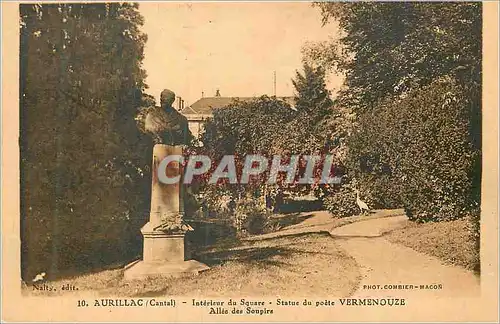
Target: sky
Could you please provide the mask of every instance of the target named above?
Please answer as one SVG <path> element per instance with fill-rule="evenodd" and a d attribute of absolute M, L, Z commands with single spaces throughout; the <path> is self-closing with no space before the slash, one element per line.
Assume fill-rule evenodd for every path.
<path fill-rule="evenodd" d="M 337 34 L 336 27 L 330 24 L 322 28 L 320 11 L 307 2 L 228 2 L 160 3 L 149 2 L 141 3 L 139 9 L 146 21 L 142 29 L 148 36 L 143 66 L 148 75 L 146 82 L 149 86 L 147 92 L 158 100 L 161 90 L 168 88 L 185 100 L 185 107 L 191 104 L 203 96 L 214 96 L 218 88 L 221 96 L 240 97 L 267 95 L 274 95 L 274 71 L 276 71 L 276 96 L 291 96 L 294 92 L 291 80 L 302 66 L 301 48 L 306 41 L 324 41 Z M 332 91 L 340 85 L 339 77 L 330 77 L 327 84 Z"/>

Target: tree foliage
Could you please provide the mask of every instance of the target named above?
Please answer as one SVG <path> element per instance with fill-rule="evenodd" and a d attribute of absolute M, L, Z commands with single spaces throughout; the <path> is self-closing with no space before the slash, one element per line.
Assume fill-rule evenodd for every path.
<path fill-rule="evenodd" d="M 482 32 L 481 3 L 466 2 L 458 3 L 439 2 L 435 3 L 417 2 L 353 2 L 349 3 L 322 2 L 314 4 L 321 10 L 324 24 L 334 19 L 338 23 L 343 33 L 336 41 L 319 44 L 305 49 L 305 54 L 308 59 L 319 62 L 321 66 L 335 69 L 345 75 L 345 88 L 340 97 L 358 110 L 369 108 L 385 97 L 401 94 L 430 83 L 438 77 L 449 76 L 459 80 L 473 91 L 477 91 L 481 83 L 481 38 Z"/>
<path fill-rule="evenodd" d="M 276 131 L 289 122 L 297 115 L 296 111 L 292 110 L 289 104 L 277 98 L 273 97 L 262 96 L 249 101 L 236 101 L 224 108 L 216 109 L 212 119 L 206 124 L 204 133 L 201 138 L 205 148 L 210 151 L 216 152 L 221 156 L 229 154 L 239 154 L 241 155 L 254 153 L 273 154 L 273 138 Z"/>
<path fill-rule="evenodd" d="M 213 116 L 205 126 L 205 131 L 201 137 L 203 145 L 200 151 L 212 158 L 212 172 L 225 155 L 235 155 L 237 176 L 240 180 L 246 156 L 250 154 L 257 154 L 268 157 L 269 162 L 273 154 L 278 152 L 275 143 L 276 137 L 282 135 L 284 127 L 297 116 L 297 112 L 291 108 L 289 104 L 275 97 L 262 96 L 249 101 L 235 101 L 227 107 L 215 110 Z M 249 184 L 231 184 L 226 181 L 220 181 L 217 185 L 207 184 L 208 178 L 200 178 L 197 184 L 205 194 L 205 199 L 210 200 L 210 198 L 224 192 L 235 199 L 240 199 L 249 194 L 257 199 L 276 186 L 266 186 L 265 181 L 268 171 L 258 176 L 251 178 Z M 212 173 L 207 173 L 207 177 Z"/>
<path fill-rule="evenodd" d="M 349 107 L 355 112 L 354 133 L 349 139 L 347 163 L 352 186 L 358 187 L 373 207 L 386 208 L 405 206 L 411 217 L 423 220 L 457 219 L 478 206 L 480 199 L 481 113 L 482 3 L 366 2 L 340 3 L 322 2 L 313 4 L 321 10 L 324 24 L 336 21 L 342 33 L 334 40 L 307 46 L 303 50 L 307 62 L 342 73 L 345 77 L 344 86 L 337 99 L 340 106 Z M 334 200 L 331 206 L 339 206 Z"/>
<path fill-rule="evenodd" d="M 409 217 L 420 221 L 456 219 L 462 217 L 479 206 L 480 190 L 475 181 L 475 176 L 480 166 L 479 152 L 475 151 L 468 135 L 469 119 L 469 98 L 465 97 L 463 89 L 452 79 L 437 79 L 429 85 L 414 91 L 401 100 L 388 100 L 380 104 L 372 113 L 363 115 L 360 119 L 360 128 L 350 140 L 351 168 L 364 187 L 364 191 L 376 206 L 389 207 L 404 206 Z"/>
<path fill-rule="evenodd" d="M 54 276 L 73 267 L 88 268 L 122 259 L 136 252 L 131 244 L 147 206 L 147 198 L 143 194 L 149 186 L 146 174 L 150 164 L 148 160 L 150 144 L 136 129 L 134 118 L 138 106 L 142 105 L 145 73 L 141 66 L 146 36 L 139 29 L 143 21 L 136 4 L 118 3 L 81 4 L 63 3 L 57 4 L 20 4 L 20 118 L 22 251 L 23 277 L 28 277 L 45 270 L 49 276 Z"/>
<path fill-rule="evenodd" d="M 327 90 L 325 82 L 325 72 L 323 68 L 319 66 L 314 68 L 308 64 L 304 62 L 304 75 L 296 71 L 296 78 L 292 82 L 296 91 L 295 102 L 295 109 L 300 112 L 304 112 L 308 115 L 311 122 L 315 123 L 325 117 L 325 116 L 332 107 L 333 102 L 330 97 L 330 92 Z"/>

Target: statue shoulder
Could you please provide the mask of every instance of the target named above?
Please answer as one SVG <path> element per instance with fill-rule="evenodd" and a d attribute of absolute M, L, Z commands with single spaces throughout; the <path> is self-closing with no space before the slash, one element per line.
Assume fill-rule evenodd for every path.
<path fill-rule="evenodd" d="M 173 109 L 171 113 L 171 116 L 176 119 L 174 120 L 179 123 L 188 123 L 188 119 L 181 113 L 177 110 L 175 109 Z"/>
<path fill-rule="evenodd" d="M 162 111 L 160 107 L 155 107 L 150 110 L 146 115 L 145 120 L 145 129 L 153 132 L 157 131 L 161 128 L 164 123 L 165 116 L 165 112 Z"/>

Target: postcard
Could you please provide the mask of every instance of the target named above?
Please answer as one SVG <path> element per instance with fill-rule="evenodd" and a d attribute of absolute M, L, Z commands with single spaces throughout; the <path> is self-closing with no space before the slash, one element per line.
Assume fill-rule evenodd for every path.
<path fill-rule="evenodd" d="M 498 12 L 498 2 L 167 2 L 11 2 L 2 2 L 2 321 L 12 322 L 498 322 Z"/>

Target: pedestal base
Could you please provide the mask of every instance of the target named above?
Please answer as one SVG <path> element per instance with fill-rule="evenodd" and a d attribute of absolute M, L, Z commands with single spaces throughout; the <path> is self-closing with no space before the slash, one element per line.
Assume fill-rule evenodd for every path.
<path fill-rule="evenodd" d="M 143 260 L 148 263 L 154 263 L 158 262 L 162 263 L 167 262 L 180 262 L 191 258 L 189 249 L 185 243 L 185 234 L 175 235 L 170 235 L 160 232 L 143 232 L 144 241 L 143 254 Z"/>
<path fill-rule="evenodd" d="M 163 263 L 157 262 L 153 263 L 149 263 L 139 260 L 130 264 L 125 267 L 124 277 L 126 280 L 143 279 L 150 277 L 155 277 L 159 276 L 168 277 L 180 277 L 188 275 L 197 274 L 210 268 L 208 266 L 195 260 L 191 260 L 176 262 L 171 262 Z"/>
<path fill-rule="evenodd" d="M 155 224 L 149 221 L 141 230 L 144 239 L 143 260 L 133 262 L 125 267 L 124 276 L 126 280 L 137 279 L 143 279 L 149 277 L 161 276 L 170 277 L 178 277 L 191 274 L 197 274 L 210 268 L 208 266 L 195 260 L 190 260 L 190 250 L 185 243 L 185 234 L 169 234 L 165 232 L 155 230 Z"/>

